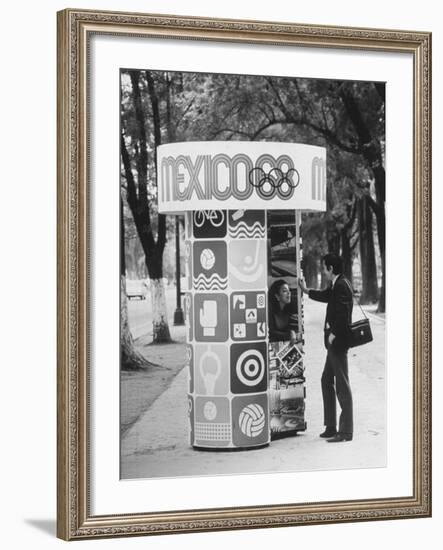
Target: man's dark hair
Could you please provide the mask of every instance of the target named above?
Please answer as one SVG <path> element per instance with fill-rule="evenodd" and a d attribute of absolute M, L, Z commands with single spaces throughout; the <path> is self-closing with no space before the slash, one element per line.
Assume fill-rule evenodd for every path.
<path fill-rule="evenodd" d="M 344 263 L 342 257 L 336 254 L 331 253 L 327 253 L 323 258 L 323 260 L 325 264 L 327 269 L 329 269 L 329 267 L 332 267 L 332 272 L 336 275 L 342 274 L 344 269 L 343 264 Z"/>

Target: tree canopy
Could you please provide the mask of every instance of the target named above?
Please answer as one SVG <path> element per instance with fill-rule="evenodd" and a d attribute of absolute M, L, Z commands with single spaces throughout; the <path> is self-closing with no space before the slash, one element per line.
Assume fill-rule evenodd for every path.
<path fill-rule="evenodd" d="M 167 221 L 157 211 L 156 170 L 156 148 L 159 144 L 181 141 L 231 140 L 296 142 L 325 146 L 327 150 L 327 213 L 304 214 L 302 228 L 305 276 L 314 282 L 319 272 L 321 255 L 330 250 L 343 254 L 347 276 L 352 280 L 355 265 L 360 266 L 360 275 L 355 285 L 360 287 L 365 301 L 378 301 L 380 310 L 385 311 L 385 181 L 384 158 L 385 130 L 385 92 L 384 83 L 241 75 L 145 71 L 121 71 L 122 179 L 123 195 L 129 205 L 145 255 L 152 256 L 146 265 L 151 277 L 161 275 L 161 260 L 168 233 Z"/>

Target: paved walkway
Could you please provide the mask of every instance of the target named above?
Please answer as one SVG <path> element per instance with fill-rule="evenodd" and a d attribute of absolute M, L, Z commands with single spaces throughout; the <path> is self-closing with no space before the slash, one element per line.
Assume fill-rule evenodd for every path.
<path fill-rule="evenodd" d="M 176 376 L 169 387 L 138 420 L 122 440 L 122 464 L 121 473 L 123 479 L 246 473 L 320 470 L 383 467 L 386 461 L 385 342 L 384 320 L 376 316 L 370 316 L 374 339 L 372 343 L 349 352 L 350 378 L 353 392 L 355 433 L 353 441 L 339 444 L 329 444 L 317 436 L 323 430 L 322 419 L 322 402 L 320 380 L 325 354 L 322 342 L 322 330 L 325 305 L 306 300 L 305 304 L 306 342 L 306 354 L 305 358 L 307 386 L 306 411 L 308 430 L 293 437 L 272 441 L 269 447 L 256 450 L 226 452 L 196 451 L 189 446 L 187 429 L 187 374 L 185 368 Z"/>

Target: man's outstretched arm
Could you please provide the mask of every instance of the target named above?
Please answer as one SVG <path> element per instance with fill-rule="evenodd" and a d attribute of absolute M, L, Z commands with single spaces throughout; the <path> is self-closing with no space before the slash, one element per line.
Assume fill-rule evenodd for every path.
<path fill-rule="evenodd" d="M 321 290 L 309 289 L 305 284 L 303 279 L 299 279 L 298 284 L 302 292 L 306 293 L 309 297 L 315 301 L 326 303 L 330 300 L 331 292 L 332 290 L 330 286 L 325 289 Z"/>

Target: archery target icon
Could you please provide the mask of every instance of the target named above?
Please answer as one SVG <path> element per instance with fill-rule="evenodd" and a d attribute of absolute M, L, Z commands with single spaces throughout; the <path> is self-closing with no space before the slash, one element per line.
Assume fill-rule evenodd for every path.
<path fill-rule="evenodd" d="M 264 359 L 260 352 L 253 350 L 247 350 L 241 354 L 236 363 L 236 373 L 239 380 L 245 385 L 250 387 L 258 385 L 264 377 L 265 371 L 265 364 Z"/>
<path fill-rule="evenodd" d="M 231 392 L 237 394 L 259 392 L 267 390 L 267 377 L 266 342 L 256 342 L 253 349 L 250 344 L 232 344 L 231 349 Z"/>

